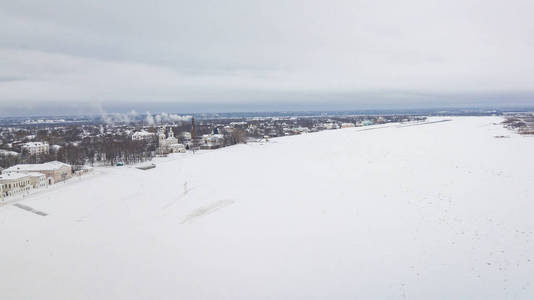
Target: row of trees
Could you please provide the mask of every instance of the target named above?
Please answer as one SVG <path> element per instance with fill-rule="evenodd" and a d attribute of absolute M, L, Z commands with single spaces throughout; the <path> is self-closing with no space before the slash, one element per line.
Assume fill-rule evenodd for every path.
<path fill-rule="evenodd" d="M 19 155 L 0 155 L 0 167 L 7 168 L 14 165 L 23 163 L 32 164 L 56 160 L 70 164 L 74 166 L 89 164 L 92 166 L 96 163 L 114 165 L 120 162 L 127 164 L 136 163 L 152 159 L 154 157 L 157 144 L 157 140 L 149 141 L 133 141 L 128 135 L 120 136 L 109 136 L 96 139 L 92 138 L 85 139 L 80 143 L 67 143 L 56 151 L 52 151 L 48 154 L 36 155 L 30 155 L 24 152 Z"/>
<path fill-rule="evenodd" d="M 230 134 L 225 134 L 224 137 L 224 144 L 225 146 L 237 144 L 242 143 L 246 143 L 247 137 L 247 133 L 245 130 L 238 128 L 234 128 Z"/>
<path fill-rule="evenodd" d="M 21 163 L 21 157 L 18 155 L 0 155 L 0 168 L 7 168 L 17 164 Z"/>
<path fill-rule="evenodd" d="M 158 140 L 157 136 L 148 141 L 140 141 L 132 140 L 130 136 L 125 134 L 121 135 L 93 136 L 85 138 L 81 141 L 76 141 L 80 133 L 80 129 L 73 127 L 62 131 L 52 130 L 39 130 L 36 135 L 38 140 L 48 141 L 51 144 L 58 144 L 63 146 L 57 148 L 51 149 L 49 154 L 34 155 L 24 152 L 19 155 L 0 155 L 0 167 L 7 168 L 17 164 L 31 164 L 42 163 L 55 160 L 67 163 L 74 166 L 79 166 L 87 164 L 93 165 L 97 164 L 114 165 L 120 162 L 127 164 L 136 163 L 152 159 L 155 155 L 158 144 Z M 246 143 L 247 137 L 247 133 L 244 129 L 238 128 L 234 128 L 230 133 L 224 132 L 224 146 L 232 145 L 240 143 Z M 200 124 L 194 127 L 197 137 L 192 144 L 199 144 L 201 135 L 213 132 L 208 124 Z M 190 132 L 191 128 L 191 124 L 184 124 L 179 127 L 171 127 L 180 142 L 185 142 L 180 134 L 185 131 Z"/>
<path fill-rule="evenodd" d="M 92 166 L 96 163 L 101 163 L 110 165 L 114 165 L 120 162 L 127 164 L 136 163 L 152 159 L 155 154 L 157 140 L 149 141 L 133 141 L 128 135 L 120 136 L 111 136 L 95 139 L 87 139 L 76 145 L 68 145 L 64 147 L 59 151 L 57 160 L 66 162 L 72 165 L 82 165 L 87 163 Z"/>

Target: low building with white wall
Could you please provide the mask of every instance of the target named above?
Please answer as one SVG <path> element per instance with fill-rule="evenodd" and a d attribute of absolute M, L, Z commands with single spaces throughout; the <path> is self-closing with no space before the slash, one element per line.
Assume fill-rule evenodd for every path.
<path fill-rule="evenodd" d="M 7 197 L 12 197 L 20 195 L 28 194 L 32 188 L 30 175 L 23 173 L 4 173 L 0 175 L 0 200 L 5 201 Z"/>
<path fill-rule="evenodd" d="M 139 141 L 152 141 L 156 135 L 155 134 L 155 133 L 148 132 L 144 130 L 140 130 L 142 131 L 135 132 L 132 136 L 132 140 Z"/>
<path fill-rule="evenodd" d="M 40 164 L 21 164 L 13 166 L 4 170 L 3 173 L 26 173 L 35 172 L 42 173 L 46 176 L 48 184 L 53 184 L 53 183 L 62 181 L 72 177 L 72 167 L 68 164 L 57 161 L 53 161 Z"/>
<path fill-rule="evenodd" d="M 47 187 L 48 185 L 47 178 L 45 174 L 36 172 L 28 172 L 30 173 L 26 173 L 30 178 L 30 183 L 33 190 L 36 190 Z"/>
<path fill-rule="evenodd" d="M 202 143 L 201 148 L 204 149 L 215 149 L 223 146 L 224 144 L 224 135 L 220 134 L 206 134 L 202 136 Z"/>

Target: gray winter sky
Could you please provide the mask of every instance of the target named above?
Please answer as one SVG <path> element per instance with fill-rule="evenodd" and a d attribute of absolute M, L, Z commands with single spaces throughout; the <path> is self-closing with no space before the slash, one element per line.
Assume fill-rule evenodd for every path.
<path fill-rule="evenodd" d="M 110 110 L 157 109 L 204 111 L 348 108 L 352 109 L 450 106 L 493 106 L 534 105 L 534 1 L 454 0 L 357 1 L 275 0 L 188 1 L 86 0 L 0 0 L 0 114 L 64 110 L 84 112 L 100 105 Z"/>

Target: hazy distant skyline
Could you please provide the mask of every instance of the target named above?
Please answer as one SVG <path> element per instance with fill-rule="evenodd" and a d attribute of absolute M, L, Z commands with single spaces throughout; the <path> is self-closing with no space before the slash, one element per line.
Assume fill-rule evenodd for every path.
<path fill-rule="evenodd" d="M 111 110 L 156 110 L 164 108 L 175 111 L 247 111 L 256 110 L 414 108 L 455 106 L 462 107 L 476 106 L 485 107 L 534 106 L 534 34 L 534 1 L 284 1 L 280 0 L 260 1 L 62 1 L 0 0 L 0 115 L 48 112 L 86 112 L 101 107 Z"/>

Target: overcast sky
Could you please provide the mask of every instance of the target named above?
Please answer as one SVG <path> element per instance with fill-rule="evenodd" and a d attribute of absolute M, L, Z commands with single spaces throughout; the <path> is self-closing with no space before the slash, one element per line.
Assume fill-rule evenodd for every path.
<path fill-rule="evenodd" d="M 43 110 L 46 106 L 58 108 L 64 106 L 83 111 L 98 104 L 109 109 L 142 109 L 233 110 L 312 108 L 361 108 L 502 105 L 534 105 L 534 1 L 456 0 L 387 1 L 243 0 L 146 1 L 128 0 L 0 0 L 0 113 Z"/>

